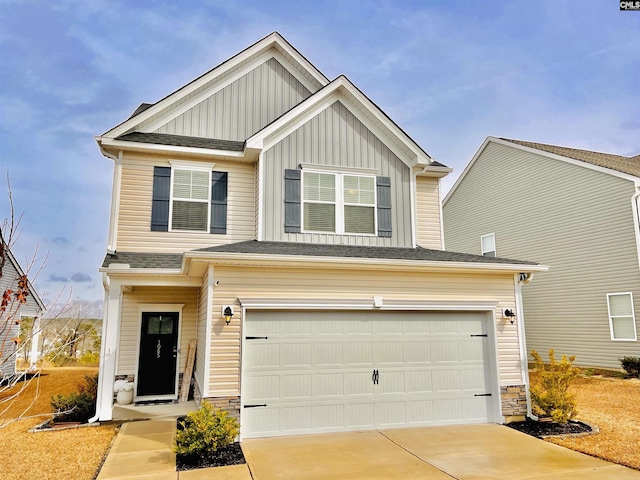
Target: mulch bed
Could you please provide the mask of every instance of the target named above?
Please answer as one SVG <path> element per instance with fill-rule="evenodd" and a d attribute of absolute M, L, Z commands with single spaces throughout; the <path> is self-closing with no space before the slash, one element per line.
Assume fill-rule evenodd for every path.
<path fill-rule="evenodd" d="M 570 421 L 564 425 L 553 422 L 545 422 L 535 421 L 529 418 L 528 418 L 523 422 L 516 422 L 507 424 L 507 426 L 514 429 L 537 438 L 543 438 L 549 436 L 572 435 L 592 432 L 591 426 L 578 421 Z"/>
<path fill-rule="evenodd" d="M 176 455 L 176 467 L 178 471 L 190 470 L 193 469 L 245 464 L 246 462 L 239 443 L 234 443 L 227 446 L 221 447 L 211 455 L 207 457 L 202 457 L 195 455 Z"/>

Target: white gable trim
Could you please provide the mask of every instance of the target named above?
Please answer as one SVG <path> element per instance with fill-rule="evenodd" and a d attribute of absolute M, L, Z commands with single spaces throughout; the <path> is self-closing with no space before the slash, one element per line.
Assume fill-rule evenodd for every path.
<path fill-rule="evenodd" d="M 484 151 L 488 144 L 492 142 L 501 145 L 506 146 L 534 154 L 544 156 L 548 158 L 565 162 L 574 165 L 610 175 L 636 183 L 640 180 L 640 178 L 635 176 L 614 170 L 609 168 L 603 167 L 579 160 L 574 159 L 537 149 L 521 145 L 494 137 L 488 136 L 467 165 L 448 193 L 443 200 L 443 204 L 446 204 L 449 199 L 453 194 L 461 183 L 466 175 Z"/>
<path fill-rule="evenodd" d="M 292 58 L 314 79 L 323 86 L 329 83 L 328 79 L 316 68 L 298 52 L 277 32 L 273 33 L 231 58 L 216 67 L 195 80 L 172 93 L 143 112 L 106 132 L 103 136 L 117 137 L 129 131 L 162 111 L 170 104 L 176 102 L 200 88 L 214 81 L 225 73 L 233 70 L 243 63 L 249 61 L 248 65 L 239 71 L 249 71 L 255 67 L 263 57 L 271 58 L 273 56 L 285 66 L 289 66 L 292 74 L 306 86 L 312 83 L 289 61 L 277 51 L 282 51 Z M 259 61 L 251 61 L 253 57 L 257 57 Z M 207 95 L 212 94 L 208 90 Z M 312 93 L 315 88 L 311 88 Z M 234 74 L 233 77 L 240 74 Z"/>
<path fill-rule="evenodd" d="M 246 148 L 253 148 L 261 150 L 267 150 L 291 133 L 337 101 L 342 103 L 370 130 L 381 139 L 387 139 L 386 146 L 396 154 L 407 166 L 412 167 L 416 165 L 428 165 L 433 161 L 421 148 L 387 117 L 344 76 L 340 76 L 328 85 L 255 134 L 246 141 Z"/>

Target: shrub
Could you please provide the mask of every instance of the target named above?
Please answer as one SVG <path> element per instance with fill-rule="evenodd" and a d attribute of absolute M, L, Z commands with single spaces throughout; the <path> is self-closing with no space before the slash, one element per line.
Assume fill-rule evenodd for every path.
<path fill-rule="evenodd" d="M 618 360 L 621 362 L 622 368 L 626 371 L 629 376 L 636 377 L 640 378 L 640 358 L 638 357 L 626 356 Z"/>
<path fill-rule="evenodd" d="M 193 456 L 204 458 L 211 454 L 221 447 L 231 444 L 239 432 L 239 425 L 236 419 L 229 416 L 228 411 L 217 409 L 206 401 L 203 401 L 201 407 L 197 410 L 188 414 L 184 421 L 180 421 L 175 441 L 175 450 L 178 455 Z"/>
<path fill-rule="evenodd" d="M 78 363 L 81 365 L 86 365 L 91 366 L 99 364 L 99 353 L 90 352 L 86 352 L 79 358 Z"/>
<path fill-rule="evenodd" d="M 537 374 L 531 384 L 530 389 L 533 411 L 538 416 L 549 416 L 554 422 L 565 424 L 577 414 L 575 396 L 568 391 L 572 380 L 579 374 L 579 369 L 572 366 L 576 356 L 567 357 L 563 355 L 560 362 L 556 361 L 554 350 L 552 348 L 549 352 L 549 363 L 545 364 L 539 354 L 535 351 L 530 352 L 535 361 L 534 365 Z"/>
<path fill-rule="evenodd" d="M 54 419 L 58 422 L 80 422 L 85 423 L 95 414 L 98 379 L 98 375 L 87 375 L 82 383 L 78 384 L 78 391 L 65 395 L 59 394 L 51 397 L 51 406 L 54 413 Z"/>

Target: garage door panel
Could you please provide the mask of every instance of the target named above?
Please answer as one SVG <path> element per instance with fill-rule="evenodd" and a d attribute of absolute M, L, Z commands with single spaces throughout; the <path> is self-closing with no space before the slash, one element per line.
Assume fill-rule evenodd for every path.
<path fill-rule="evenodd" d="M 267 436 L 413 426 L 488 422 L 498 397 L 474 396 L 491 393 L 494 372 L 488 367 L 491 338 L 482 336 L 489 328 L 486 314 L 470 312 L 453 313 L 419 312 L 290 312 L 251 312 L 247 314 L 245 331 L 264 338 L 244 341 L 242 405 L 261 404 L 267 407 L 242 409 L 242 434 L 244 438 Z M 371 378 L 375 369 L 379 373 L 377 385 Z"/>

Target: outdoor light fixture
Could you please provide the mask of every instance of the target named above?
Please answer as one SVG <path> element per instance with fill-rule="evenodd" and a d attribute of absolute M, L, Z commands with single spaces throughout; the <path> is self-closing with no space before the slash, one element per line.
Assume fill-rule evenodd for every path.
<path fill-rule="evenodd" d="M 233 307 L 228 305 L 229 306 L 223 306 L 222 309 L 222 313 L 224 317 L 226 325 L 229 325 L 234 314 L 233 311 Z"/>
<path fill-rule="evenodd" d="M 512 324 L 515 322 L 516 316 L 514 309 L 505 308 L 504 310 L 503 308 L 503 318 L 505 318 L 509 319 L 510 323 Z"/>

